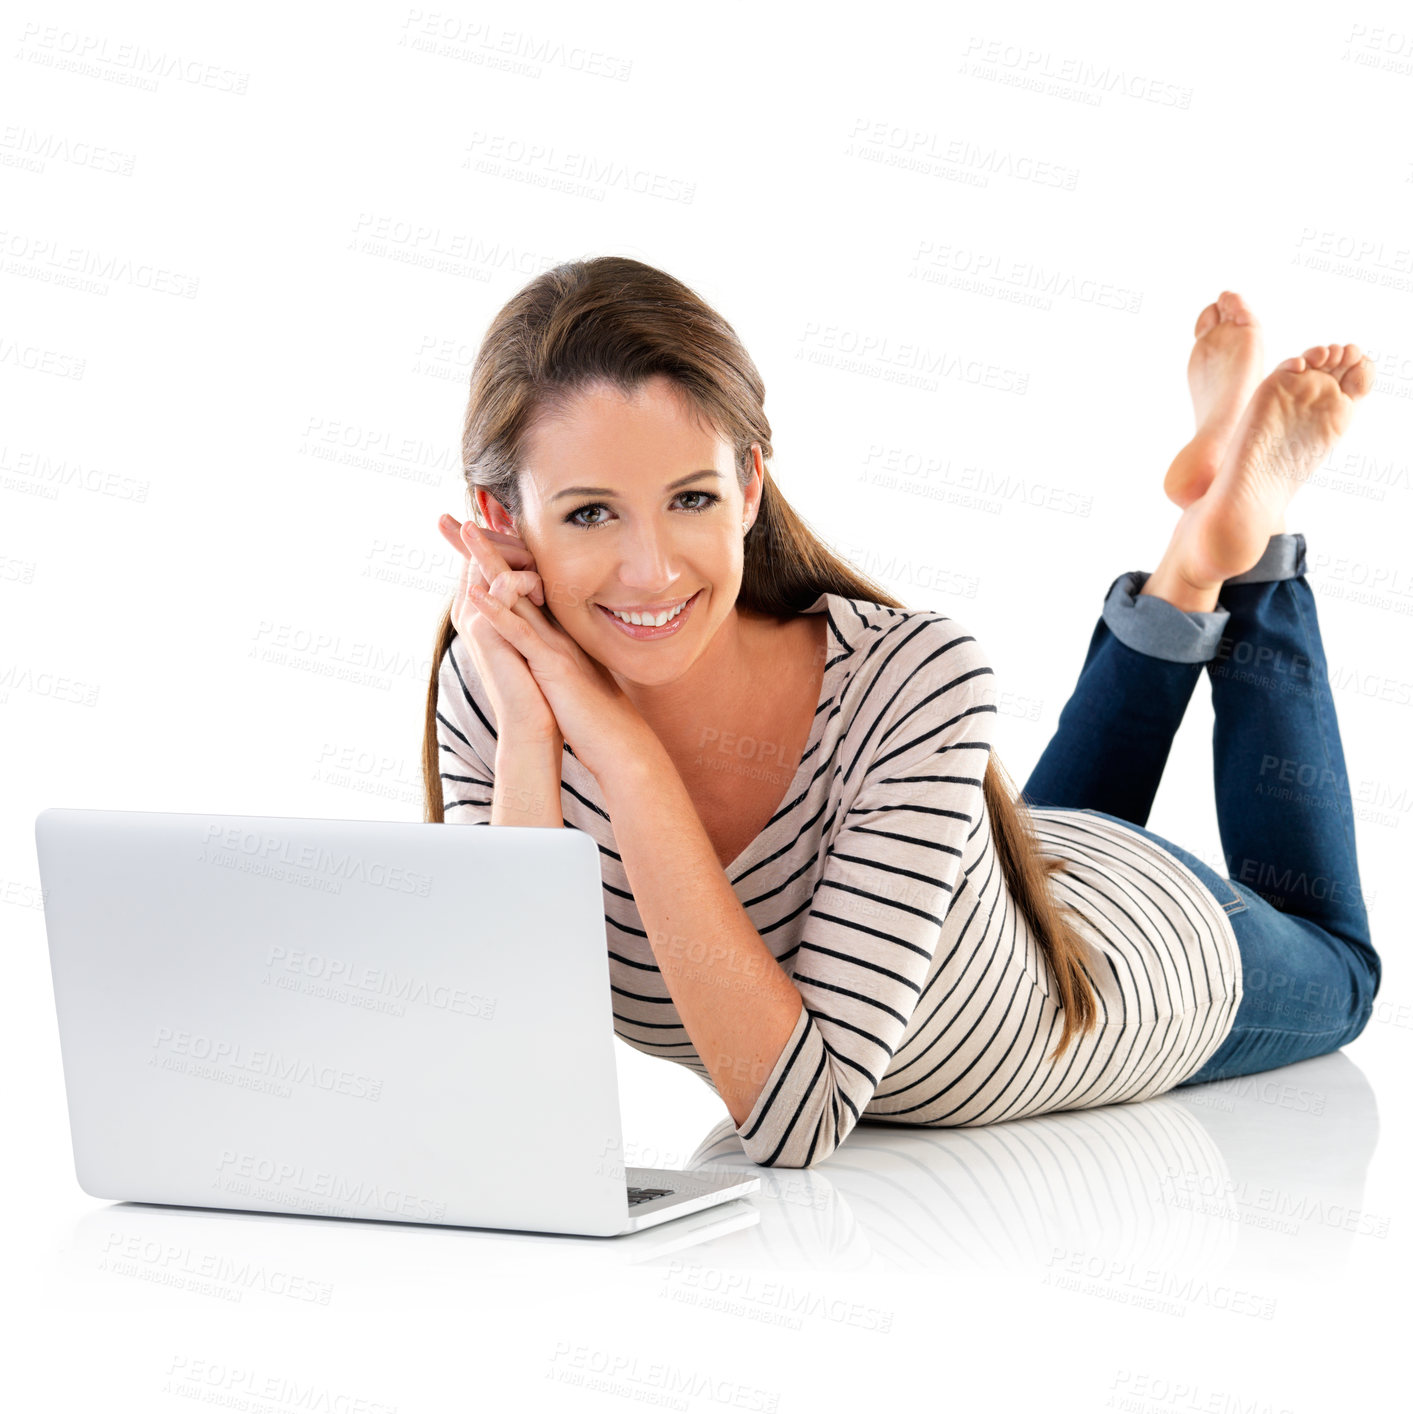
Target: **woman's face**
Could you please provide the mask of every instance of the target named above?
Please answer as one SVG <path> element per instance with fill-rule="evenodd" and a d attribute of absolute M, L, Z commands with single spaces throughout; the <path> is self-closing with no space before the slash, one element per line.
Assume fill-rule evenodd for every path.
<path fill-rule="evenodd" d="M 694 420 L 692 407 L 667 378 L 659 376 L 645 382 L 631 398 L 604 384 L 587 391 L 557 417 L 540 421 L 529 436 L 521 484 L 523 508 L 519 524 L 510 525 L 497 501 L 486 499 L 493 527 L 518 534 L 533 555 L 554 620 L 590 655 L 619 677 L 646 685 L 674 681 L 695 661 L 734 612 L 743 570 L 743 520 L 754 520 L 763 486 L 759 447 L 753 443 L 754 472 L 743 496 L 733 467 L 731 445 Z M 651 638 L 627 631 L 607 613 L 671 609 L 685 601 L 688 606 Z"/>

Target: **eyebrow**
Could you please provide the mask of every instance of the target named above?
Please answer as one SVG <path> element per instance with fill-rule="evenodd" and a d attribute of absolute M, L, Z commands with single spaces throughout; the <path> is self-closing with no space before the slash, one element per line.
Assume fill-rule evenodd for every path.
<path fill-rule="evenodd" d="M 599 487 L 576 486 L 564 489 L 551 497 L 549 503 L 571 496 L 580 495 L 612 496 L 616 494 L 611 488 Z M 722 473 L 714 469 L 702 469 L 688 474 L 665 487 L 665 491 L 673 491 L 701 477 L 706 476 L 722 480 Z"/>

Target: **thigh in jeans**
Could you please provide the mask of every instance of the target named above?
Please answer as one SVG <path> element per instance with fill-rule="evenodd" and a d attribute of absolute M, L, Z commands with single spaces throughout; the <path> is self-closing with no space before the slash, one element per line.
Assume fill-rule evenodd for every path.
<path fill-rule="evenodd" d="M 1201 1068 L 1177 1087 L 1264 1071 L 1334 1051 L 1358 1037 L 1369 1020 L 1379 980 L 1364 951 L 1304 918 L 1280 911 L 1255 892 L 1218 873 L 1197 856 L 1145 828 L 1110 815 L 1106 817 L 1140 834 L 1184 863 L 1212 893 L 1231 922 L 1242 964 L 1243 992 L 1229 1035 Z"/>

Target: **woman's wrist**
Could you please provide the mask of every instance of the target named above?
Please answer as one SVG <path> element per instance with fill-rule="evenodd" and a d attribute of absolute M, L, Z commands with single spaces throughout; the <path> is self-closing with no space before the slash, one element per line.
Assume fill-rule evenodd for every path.
<path fill-rule="evenodd" d="M 497 743 L 491 824 L 536 825 L 554 827 L 563 825 L 560 797 L 562 750 L 562 737 L 558 743 L 552 738 L 515 739 L 502 735 Z"/>
<path fill-rule="evenodd" d="M 497 742 L 497 751 L 532 757 L 538 752 L 549 752 L 557 756 L 562 751 L 564 743 L 563 735 L 556 727 L 547 732 L 526 732 L 511 724 L 499 731 Z"/>
<path fill-rule="evenodd" d="M 642 790 L 650 790 L 670 773 L 677 775 L 676 768 L 659 738 L 645 724 L 623 736 L 609 755 L 611 766 L 596 773 L 597 782 L 606 800 L 621 799 Z"/>

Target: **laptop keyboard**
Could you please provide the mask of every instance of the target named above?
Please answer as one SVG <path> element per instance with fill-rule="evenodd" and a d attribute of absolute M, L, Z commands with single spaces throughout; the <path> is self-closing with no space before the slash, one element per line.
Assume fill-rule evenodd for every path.
<path fill-rule="evenodd" d="M 627 1187 L 628 1203 L 630 1207 L 654 1198 L 671 1195 L 675 1190 L 663 1188 L 637 1187 L 631 1185 Z"/>

